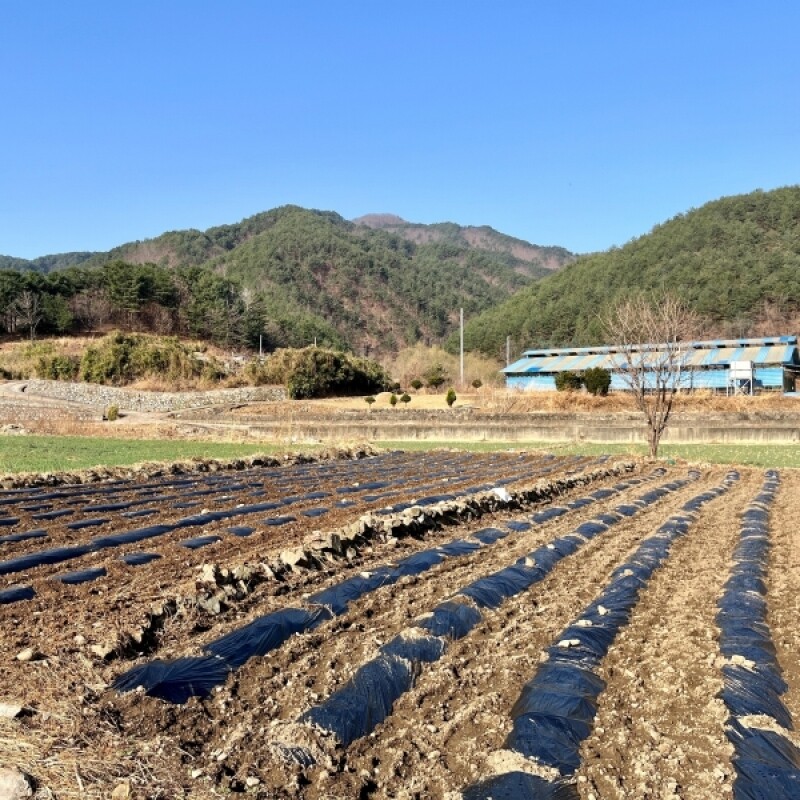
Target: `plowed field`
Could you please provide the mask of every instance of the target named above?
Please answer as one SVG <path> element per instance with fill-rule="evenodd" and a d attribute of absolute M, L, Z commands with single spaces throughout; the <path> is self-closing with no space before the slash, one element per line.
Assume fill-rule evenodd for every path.
<path fill-rule="evenodd" d="M 380 456 L 227 472 L 0 491 L 0 705 L 0 765 L 25 771 L 39 798 L 205 798 L 237 795 L 259 798 L 710 798 L 800 797 L 800 756 L 790 722 L 800 711 L 799 474 L 646 464 L 513 453 L 439 453 Z M 754 773 L 765 794 L 749 794 Z"/>

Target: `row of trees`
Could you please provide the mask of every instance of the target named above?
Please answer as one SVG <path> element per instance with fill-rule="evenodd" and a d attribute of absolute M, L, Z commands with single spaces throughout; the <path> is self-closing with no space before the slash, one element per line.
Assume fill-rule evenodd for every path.
<path fill-rule="evenodd" d="M 112 327 L 154 333 L 199 336 L 224 344 L 240 342 L 257 347 L 259 335 L 267 337 L 268 346 L 303 347 L 316 339 L 319 345 L 357 348 L 360 352 L 388 354 L 414 343 L 441 340 L 453 326 L 455 309 L 463 308 L 470 317 L 492 307 L 548 270 L 510 252 L 526 244 L 508 240 L 506 250 L 496 248 L 500 233 L 483 231 L 478 238 L 461 235 L 456 225 L 451 232 L 421 228 L 413 242 L 401 234 L 355 225 L 336 214 L 285 206 L 231 225 L 205 230 L 172 231 L 148 241 L 127 243 L 107 253 L 72 253 L 27 261 L 0 256 L 0 267 L 6 291 L 0 291 L 3 308 L 10 310 L 0 322 L 3 331 L 34 336 L 41 333 L 78 332 Z M 32 325 L 22 306 L 11 306 L 23 289 L 30 291 L 38 303 Z M 569 260 L 568 252 L 547 250 L 546 259 Z M 526 257 L 535 258 L 535 247 Z"/>
<path fill-rule="evenodd" d="M 200 267 L 169 269 L 152 264 L 136 264 L 114 261 L 98 269 L 75 267 L 47 274 L 0 269 L 0 332 L 28 336 L 33 340 L 38 334 L 60 334 L 93 332 L 110 328 L 167 335 L 185 335 L 211 341 L 225 347 L 262 345 L 270 350 L 283 345 L 305 344 L 319 334 L 320 344 L 339 344 L 335 336 L 325 336 L 325 331 L 307 330 L 301 325 L 287 326 L 267 315 L 264 296 L 243 290 L 237 282 Z"/>
<path fill-rule="evenodd" d="M 529 281 L 506 256 L 443 243 L 415 245 L 389 233 L 355 227 L 341 219 L 299 209 L 283 209 L 256 236 L 237 235 L 228 250 L 219 236 L 180 231 L 160 237 L 146 254 L 132 246 L 119 249 L 121 258 L 102 263 L 99 256 L 79 265 L 50 272 L 0 268 L 0 332 L 25 335 L 73 333 L 110 329 L 199 337 L 225 346 L 246 345 L 258 348 L 260 336 L 266 348 L 302 347 L 316 340 L 319 345 L 335 347 L 357 346 L 366 352 L 390 350 L 409 342 L 442 337 L 451 326 L 453 310 L 460 307 L 473 315 L 502 300 Z M 133 263 L 143 256 L 159 259 L 159 263 Z"/>

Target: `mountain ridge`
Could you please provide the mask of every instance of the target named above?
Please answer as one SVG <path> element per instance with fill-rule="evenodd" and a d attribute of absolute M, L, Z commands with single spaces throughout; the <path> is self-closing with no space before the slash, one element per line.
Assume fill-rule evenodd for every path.
<path fill-rule="evenodd" d="M 259 328 L 270 333 L 270 340 L 279 344 L 310 343 L 317 339 L 365 353 L 386 353 L 420 341 L 440 343 L 457 321 L 459 307 L 474 316 L 549 272 L 537 247 L 486 228 L 473 245 L 455 224 L 436 226 L 426 241 L 413 241 L 399 232 L 356 224 L 335 213 L 289 205 L 256 214 L 237 223 L 196 230 L 169 231 L 151 239 L 125 243 L 103 253 L 89 254 L 62 272 L 62 284 L 46 291 L 65 293 L 69 274 L 81 272 L 80 291 L 101 292 L 105 282 L 90 274 L 102 270 L 107 288 L 121 295 L 121 272 L 128 271 L 142 285 L 125 288 L 131 295 L 123 319 L 138 320 L 137 291 L 143 306 L 159 298 L 139 291 L 158 284 L 160 295 L 172 297 L 168 315 L 154 310 L 167 330 L 199 327 L 174 321 L 184 315 L 186 302 L 176 304 L 175 297 L 202 290 L 207 294 L 202 306 L 221 305 L 213 314 L 218 320 L 242 306 L 240 317 L 248 316 L 249 342 Z M 575 256 L 559 248 L 547 250 L 547 258 L 569 263 Z M 56 275 L 46 268 L 59 260 L 53 257 L 40 263 L 42 273 Z"/>
<path fill-rule="evenodd" d="M 456 223 L 448 222 L 426 224 L 409 222 L 398 216 L 390 213 L 364 215 L 353 220 L 354 224 L 392 232 L 418 244 L 442 241 L 462 242 L 481 249 L 507 253 L 519 259 L 538 263 L 547 270 L 556 270 L 573 261 L 576 255 L 562 247 L 537 245 L 500 232 L 489 226 L 462 226 Z"/>
<path fill-rule="evenodd" d="M 772 335 L 800 325 L 800 185 L 723 197 L 675 216 L 623 246 L 581 256 L 560 271 L 516 292 L 510 299 L 469 321 L 465 329 L 465 347 L 501 358 L 507 337 L 511 337 L 515 351 L 534 347 L 601 344 L 606 338 L 599 317 L 608 306 L 634 292 L 644 292 L 655 296 L 666 290 L 679 295 L 705 322 L 707 337 L 737 338 L 747 335 Z M 457 345 L 451 336 L 447 346 L 451 349 Z"/>

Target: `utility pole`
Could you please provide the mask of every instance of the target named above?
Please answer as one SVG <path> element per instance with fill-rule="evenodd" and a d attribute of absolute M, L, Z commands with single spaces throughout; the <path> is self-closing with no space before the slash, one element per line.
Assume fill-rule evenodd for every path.
<path fill-rule="evenodd" d="M 509 334 L 506 339 L 506 366 L 510 365 L 510 346 L 511 338 Z"/>
<path fill-rule="evenodd" d="M 263 349 L 262 336 L 260 333 L 259 338 L 259 359 L 261 360 L 263 356 Z"/>
<path fill-rule="evenodd" d="M 462 307 L 460 310 L 460 384 L 463 390 L 464 382 L 464 312 Z"/>

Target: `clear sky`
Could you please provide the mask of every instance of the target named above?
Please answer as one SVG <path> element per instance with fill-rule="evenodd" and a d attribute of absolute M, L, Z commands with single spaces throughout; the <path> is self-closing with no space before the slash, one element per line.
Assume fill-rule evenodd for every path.
<path fill-rule="evenodd" d="M 622 244 L 672 216 L 721 196 L 800 183 L 800 4 L 795 0 L 669 0 L 492 0 L 337 0 L 0 0 L 0 254 L 30 258 L 55 252 L 99 250 L 176 229 L 222 225 L 286 203 L 337 211 L 348 219 L 370 212 L 393 212 L 410 221 L 484 224 L 539 244 L 555 244 L 583 253 Z"/>

